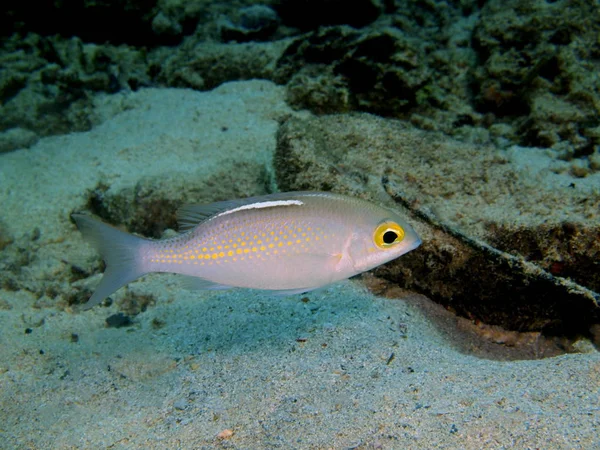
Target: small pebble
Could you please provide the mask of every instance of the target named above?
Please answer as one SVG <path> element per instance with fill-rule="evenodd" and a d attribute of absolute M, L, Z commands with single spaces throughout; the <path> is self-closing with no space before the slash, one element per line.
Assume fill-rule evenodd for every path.
<path fill-rule="evenodd" d="M 118 328 L 132 325 L 133 323 L 130 317 L 125 315 L 122 313 L 118 313 L 110 316 L 106 319 L 106 323 L 108 327 L 113 327 Z"/>
<path fill-rule="evenodd" d="M 224 429 L 224 430 L 217 434 L 217 438 L 220 439 L 228 439 L 232 437 L 234 433 L 233 430 L 229 429 Z"/>
<path fill-rule="evenodd" d="M 176 401 L 175 401 L 173 405 L 175 409 L 179 410 L 183 410 L 186 409 L 187 405 L 187 400 L 185 399 L 180 399 Z"/>

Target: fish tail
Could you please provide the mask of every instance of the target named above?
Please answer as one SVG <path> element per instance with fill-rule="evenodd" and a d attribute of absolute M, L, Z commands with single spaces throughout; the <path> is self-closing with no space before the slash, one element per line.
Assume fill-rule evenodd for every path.
<path fill-rule="evenodd" d="M 89 309 L 101 302 L 120 288 L 147 273 L 143 267 L 140 256 L 140 250 L 147 240 L 119 230 L 89 216 L 80 214 L 71 214 L 85 240 L 96 248 L 106 263 L 106 269 L 102 278 L 93 295 L 83 307 L 83 309 Z"/>

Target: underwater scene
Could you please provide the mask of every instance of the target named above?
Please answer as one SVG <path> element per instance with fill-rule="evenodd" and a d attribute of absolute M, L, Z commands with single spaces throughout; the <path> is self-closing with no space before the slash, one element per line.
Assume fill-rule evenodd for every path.
<path fill-rule="evenodd" d="M 4 2 L 0 25 L 0 449 L 596 449 L 600 448 L 600 3 L 596 0 L 94 0 L 40 1 Z"/>

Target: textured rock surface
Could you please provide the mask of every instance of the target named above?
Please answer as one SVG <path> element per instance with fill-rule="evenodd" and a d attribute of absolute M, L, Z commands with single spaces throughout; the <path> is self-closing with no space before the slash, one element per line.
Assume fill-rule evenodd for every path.
<path fill-rule="evenodd" d="M 433 114 L 435 109 L 451 108 L 451 97 L 457 95 L 465 102 L 468 85 L 465 71 L 459 67 L 453 70 L 448 59 L 431 53 L 435 47 L 434 42 L 423 39 L 419 34 L 411 35 L 391 24 L 380 28 L 360 31 L 349 27 L 335 27 L 323 28 L 293 42 L 286 50 L 278 64 L 277 81 L 289 83 L 290 88 L 300 92 L 303 85 L 305 90 L 314 90 L 315 86 L 303 80 L 314 78 L 321 79 L 328 77 L 337 80 L 346 93 L 348 105 L 339 109 L 355 109 L 419 121 L 418 115 Z M 292 98 L 296 106 L 319 111 L 323 109 L 320 103 L 311 101 L 311 96 Z M 445 120 L 445 129 L 449 131 L 453 126 L 452 121 Z M 454 74 L 452 81 L 447 77 Z M 446 71 L 446 78 L 440 73 Z"/>
<path fill-rule="evenodd" d="M 523 156 L 461 143 L 415 129 L 402 123 L 367 115 L 347 116 L 338 115 L 307 119 L 290 119 L 280 128 L 275 162 L 279 187 L 284 190 L 303 189 L 333 190 L 363 197 L 371 197 L 391 204 L 390 198 L 406 207 L 424 221 L 416 227 L 424 236 L 424 245 L 412 254 L 376 272 L 406 287 L 417 288 L 465 316 L 517 330 L 544 330 L 550 333 L 586 333 L 591 325 L 600 319 L 597 294 L 554 277 L 569 277 L 591 290 L 600 291 L 598 276 L 600 192 L 597 180 L 588 179 L 589 184 L 569 187 L 569 178 L 547 170 L 535 171 L 514 162 Z M 483 242 L 494 244 L 498 250 L 486 246 Z"/>
<path fill-rule="evenodd" d="M 239 9 L 234 18 L 223 18 L 221 22 L 221 37 L 225 42 L 230 40 L 239 42 L 258 41 L 268 40 L 275 32 L 279 26 L 281 21 L 275 10 L 265 5 L 257 5 L 251 6 Z"/>
<path fill-rule="evenodd" d="M 384 11 L 384 1 L 380 0 L 281 0 L 276 3 L 276 7 L 286 25 L 306 30 L 328 25 L 343 24 L 347 24 L 354 27 L 361 27 L 369 24 L 376 20 L 380 14 Z M 392 2 L 387 2 L 388 6 Z"/>
<path fill-rule="evenodd" d="M 596 37 L 600 29 L 600 6 L 596 2 L 572 0 L 524 2 L 477 1 L 413 3 L 372 0 L 356 0 L 352 2 L 299 0 L 226 2 L 166 0 L 154 3 L 127 2 L 85 2 L 73 9 L 72 2 L 56 5 L 41 22 L 27 15 L 28 2 L 8 5 L 9 24 L 2 29 L 7 37 L 0 60 L 7 69 L 0 76 L 0 101 L 11 104 L 1 112 L 0 131 L 18 125 L 39 136 L 89 129 L 90 99 L 97 93 L 133 90 L 146 85 L 210 89 L 227 81 L 264 78 L 286 84 L 290 104 L 319 113 L 365 111 L 409 121 L 421 129 L 441 131 L 466 142 L 492 143 L 503 148 L 513 144 L 554 148 L 557 158 L 573 161 L 573 173 L 581 178 L 600 170 L 600 89 L 597 62 L 600 48 Z M 90 18 L 109 16 L 124 26 L 99 28 L 85 25 Z M 11 150 L 20 143 L 4 138 Z"/>
<path fill-rule="evenodd" d="M 563 152 L 562 158 L 585 157 L 598 152 L 599 137 L 600 80 L 597 75 L 599 67 L 597 62 L 600 56 L 600 7 L 597 2 L 574 0 L 524 2 L 492 0 L 486 3 L 474 33 L 473 42 L 480 61 L 473 73 L 476 106 L 480 112 L 491 113 L 500 121 L 505 120 L 516 128 L 518 142 L 524 145 L 556 148 Z"/>
<path fill-rule="evenodd" d="M 216 2 L 212 0 L 150 0 L 121 0 L 116 2 L 107 0 L 70 0 L 62 2 L 38 2 L 26 0 L 5 2 L 6 14 L 2 15 L 0 33 L 4 36 L 8 36 L 15 32 L 22 34 L 35 33 L 45 36 L 59 35 L 66 38 L 77 36 L 87 42 L 102 44 L 107 42 L 113 45 L 124 44 L 138 46 L 172 45 L 179 43 L 184 36 L 192 34 L 197 26 L 201 27 L 210 23 L 220 14 L 230 13 L 240 8 L 257 2 L 250 0 L 237 0 L 233 2 Z"/>
<path fill-rule="evenodd" d="M 110 223 L 121 224 L 131 231 L 153 238 L 160 238 L 166 229 L 178 230 L 175 213 L 180 206 L 193 200 L 194 203 L 208 203 L 253 195 L 266 195 L 270 180 L 264 165 L 250 162 L 245 162 L 243 171 L 234 172 L 230 166 L 224 166 L 222 170 L 209 177 L 204 177 L 193 174 L 180 173 L 142 178 L 132 187 L 112 191 L 107 185 L 101 184 L 90 191 L 87 209 Z"/>
<path fill-rule="evenodd" d="M 287 45 L 287 41 L 280 41 L 276 43 L 238 43 L 228 44 L 212 42 L 200 43 L 193 40 L 188 40 L 175 51 L 167 49 L 158 50 L 149 56 L 155 75 L 156 82 L 175 87 L 187 87 L 199 90 L 211 89 L 227 81 L 252 79 L 257 78 L 268 79 L 272 78 L 276 62 Z"/>
<path fill-rule="evenodd" d="M 36 137 L 88 130 L 94 123 L 94 96 L 99 93 L 113 93 L 123 90 L 134 90 L 150 83 L 145 52 L 128 47 L 98 46 L 94 44 L 85 44 L 78 38 L 65 39 L 58 37 L 45 38 L 31 33 L 24 40 L 16 35 L 5 41 L 0 56 L 0 63 L 4 69 L 0 74 L 0 131 L 10 130 L 2 139 L 3 151 L 29 146 L 37 141 Z"/>

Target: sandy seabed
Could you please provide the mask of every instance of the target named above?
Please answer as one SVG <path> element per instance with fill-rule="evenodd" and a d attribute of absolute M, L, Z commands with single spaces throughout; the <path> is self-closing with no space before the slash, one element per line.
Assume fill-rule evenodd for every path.
<path fill-rule="evenodd" d="M 182 290 L 175 275 L 149 275 L 114 294 L 114 305 L 80 312 L 53 306 L 42 289 L 0 290 L 0 448 L 124 448 L 348 449 L 353 448 L 411 449 L 430 448 L 461 449 L 501 448 L 600 449 L 600 353 L 593 351 L 538 360 L 494 361 L 458 351 L 448 330 L 441 330 L 420 305 L 429 300 L 409 292 L 394 299 L 372 296 L 359 281 L 349 281 L 303 296 L 277 297 L 244 290 L 193 292 Z M 0 223 L 15 242 L 31 242 L 29 263 L 19 270 L 33 281 L 54 278 L 69 284 L 69 264 L 84 264 L 98 257 L 84 244 L 68 214 L 85 207 L 89 192 L 102 181 L 117 189 L 133 185 L 141 178 L 171 173 L 191 173 L 207 177 L 226 166 L 242 171 L 246 161 L 269 165 L 279 118 L 292 113 L 285 104 L 282 89 L 267 81 L 232 82 L 208 93 L 169 89 L 151 90 L 104 98 L 105 121 L 89 132 L 41 139 L 34 147 L 0 155 Z M 156 304 L 134 318 L 129 327 L 109 328 L 105 322 L 126 296 L 152 296 Z M 76 282 L 93 289 L 100 276 Z"/>

